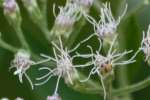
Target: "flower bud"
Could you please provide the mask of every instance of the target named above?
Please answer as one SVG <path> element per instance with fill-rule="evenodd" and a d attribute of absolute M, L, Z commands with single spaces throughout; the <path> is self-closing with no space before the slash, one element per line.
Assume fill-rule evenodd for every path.
<path fill-rule="evenodd" d="M 20 10 L 15 0 L 5 0 L 3 4 L 4 11 L 4 15 L 5 15 L 8 21 L 12 26 L 17 27 L 21 24 L 21 19 Z"/>

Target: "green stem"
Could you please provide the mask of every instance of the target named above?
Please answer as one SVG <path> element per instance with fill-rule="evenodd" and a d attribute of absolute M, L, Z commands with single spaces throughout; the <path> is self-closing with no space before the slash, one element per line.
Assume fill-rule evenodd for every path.
<path fill-rule="evenodd" d="M 102 6 L 102 2 L 99 0 L 95 0 L 93 6 L 94 4 L 94 8 L 99 12 Z"/>
<path fill-rule="evenodd" d="M 78 70 L 78 73 L 80 77 L 80 79 L 77 81 L 75 81 L 74 85 L 70 85 L 68 86 L 76 91 L 83 93 L 90 94 L 95 94 L 92 92 L 96 90 L 94 89 L 98 90 L 99 95 L 100 94 L 103 94 L 103 88 L 100 86 L 101 85 L 96 82 L 90 79 L 88 81 L 84 82 L 80 82 L 81 78 L 82 78 L 83 79 L 88 78 L 80 72 Z"/>
<path fill-rule="evenodd" d="M 149 86 L 150 86 L 150 77 L 148 77 L 148 78 L 138 83 L 132 85 L 126 86 L 122 88 L 117 89 L 113 89 L 112 92 L 113 96 L 121 96 L 125 94 L 129 94 L 143 89 Z M 89 88 L 88 90 L 88 88 L 83 90 L 78 89 L 74 89 L 83 93 L 92 94 L 99 94 L 99 92 L 102 96 L 104 94 L 103 91 L 103 89 L 101 88 L 96 88 L 100 86 L 96 85 L 97 84 L 92 81 L 88 81 L 94 83 L 90 85 L 94 85 L 93 88 Z M 94 87 L 95 85 L 95 89 Z"/>
<path fill-rule="evenodd" d="M 106 94 L 106 100 L 113 100 L 112 93 L 112 80 L 107 80 L 109 81 L 105 82 Z"/>
<path fill-rule="evenodd" d="M 30 48 L 25 38 L 21 29 L 21 27 L 17 26 L 19 27 L 14 27 L 14 28 L 19 39 L 23 48 L 30 51 Z"/>
<path fill-rule="evenodd" d="M 138 91 L 147 87 L 150 86 L 150 77 L 148 77 L 148 78 L 138 83 L 128 86 L 124 87 L 126 88 L 121 88 L 113 91 L 113 94 L 117 96 L 118 96 L 131 93 Z"/>
<path fill-rule="evenodd" d="M 44 18 L 45 25 L 47 25 L 47 0 L 39 0 L 41 7 L 41 12 Z"/>
<path fill-rule="evenodd" d="M 81 30 L 85 24 L 86 24 L 85 19 L 81 18 L 77 26 L 75 26 L 77 27 L 73 29 L 75 29 L 67 41 L 66 44 L 68 48 L 71 48 L 75 41 Z M 79 30 L 76 30 L 77 29 Z"/>
<path fill-rule="evenodd" d="M 5 49 L 14 53 L 15 53 L 19 50 L 18 49 L 12 46 L 5 42 L 1 39 L 0 40 L 0 47 L 4 48 Z"/>
<path fill-rule="evenodd" d="M 125 88 L 113 89 L 112 92 L 113 96 L 120 96 L 125 94 L 129 94 L 143 89 L 149 86 L 150 86 L 150 77 L 148 77 L 148 78 L 140 82 L 136 83 L 135 84 L 124 87 Z M 101 95 L 105 95 L 103 93 L 103 89 L 99 88 L 95 88 L 98 86 L 95 87 L 94 85 L 93 88 L 87 89 L 85 90 L 87 91 L 79 91 L 81 92 L 91 94 L 99 94 L 100 92 Z M 96 83 L 92 84 L 95 85 L 95 84 Z"/>
<path fill-rule="evenodd" d="M 119 87 L 121 87 L 128 86 L 129 82 L 128 81 L 127 68 L 128 67 L 123 66 L 125 67 L 119 67 L 117 71 L 118 71 L 118 75 L 116 76 L 120 76 L 118 78 Z M 122 100 L 131 100 L 131 96 L 128 94 L 124 94 L 124 97 L 123 95 Z"/>

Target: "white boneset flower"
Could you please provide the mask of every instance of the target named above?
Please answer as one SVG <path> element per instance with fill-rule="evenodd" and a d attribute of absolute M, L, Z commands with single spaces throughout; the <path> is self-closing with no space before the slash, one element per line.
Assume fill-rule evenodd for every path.
<path fill-rule="evenodd" d="M 76 3 L 82 7 L 86 9 L 90 8 L 92 5 L 94 1 L 95 0 L 71 0 L 75 3 Z"/>
<path fill-rule="evenodd" d="M 0 98 L 0 100 L 10 100 L 8 98 L 4 97 L 5 98 Z"/>
<path fill-rule="evenodd" d="M 79 9 L 77 5 L 78 4 L 67 2 L 65 6 L 66 7 L 61 7 L 60 5 L 59 10 L 58 16 L 55 12 L 55 4 L 53 7 L 53 12 L 56 19 L 55 21 L 55 25 L 58 29 L 59 31 L 59 29 L 63 30 L 67 30 L 73 27 L 74 23 L 78 20 L 80 19 L 81 15 L 79 13 Z"/>
<path fill-rule="evenodd" d="M 8 13 L 8 14 L 16 12 L 16 11 L 18 8 L 18 6 L 15 0 L 5 0 L 3 4 L 4 9 L 4 13 Z"/>
<path fill-rule="evenodd" d="M 119 16 L 117 20 L 113 17 L 113 15 L 111 11 L 110 3 L 105 2 L 107 3 L 103 4 L 103 6 L 100 11 L 101 11 L 100 20 L 98 22 L 93 18 L 90 16 L 86 14 L 84 14 L 86 19 L 94 26 L 94 32 L 102 39 L 106 38 L 107 40 L 107 38 L 109 39 L 111 38 L 112 40 L 112 38 L 115 34 L 117 30 L 118 25 L 119 25 L 121 20 L 125 14 L 127 10 L 127 4 L 126 6 L 124 10 L 124 11 L 121 16 Z"/>
<path fill-rule="evenodd" d="M 117 49 L 113 50 L 114 43 L 115 45 L 115 41 L 117 38 L 117 36 L 116 36 L 113 41 L 110 47 L 106 56 L 103 56 L 103 55 L 99 53 L 101 49 L 101 41 L 99 38 L 100 43 L 100 47 L 99 48 L 96 52 L 97 53 L 94 53 L 92 47 L 90 46 L 87 47 L 90 48 L 91 52 L 91 54 L 79 54 L 79 52 L 77 56 L 79 56 L 85 58 L 92 57 L 92 61 L 88 62 L 91 63 L 93 63 L 94 67 L 91 70 L 87 79 L 81 81 L 81 82 L 85 82 L 85 81 L 89 80 L 90 76 L 97 73 L 100 76 L 102 85 L 104 89 L 104 94 L 105 94 L 104 98 L 106 98 L 106 92 L 105 87 L 103 81 L 107 76 L 113 73 L 113 69 L 114 67 L 119 65 L 120 66 L 128 64 L 133 63 L 135 62 L 134 57 L 135 59 L 136 54 L 129 59 L 130 60 L 125 60 L 125 61 L 123 60 L 121 61 L 122 58 L 128 54 L 132 52 L 132 50 L 128 51 L 123 51 L 125 52 L 119 53 L 115 50 Z"/>
<path fill-rule="evenodd" d="M 18 97 L 16 98 L 14 99 L 16 100 L 25 100 L 22 98 Z"/>
<path fill-rule="evenodd" d="M 141 44 L 141 48 L 139 48 L 143 51 L 146 56 L 145 61 L 147 61 L 149 59 L 150 55 L 150 24 L 148 28 L 146 35 L 144 31 L 143 33 L 143 38 Z"/>
<path fill-rule="evenodd" d="M 51 60 L 55 62 L 56 64 L 56 68 L 52 69 L 47 67 L 43 67 L 38 70 L 47 70 L 50 72 L 45 75 L 39 78 L 37 78 L 37 80 L 41 80 L 46 78 L 46 80 L 40 83 L 34 84 L 37 85 L 42 85 L 48 82 L 50 78 L 54 76 L 58 76 L 57 82 L 54 94 L 58 94 L 57 93 L 59 82 L 61 77 L 65 80 L 66 84 L 70 84 L 73 85 L 75 80 L 79 79 L 78 78 L 78 74 L 75 68 L 78 67 L 84 67 L 89 65 L 90 64 L 80 65 L 73 65 L 72 60 L 74 59 L 74 55 L 72 58 L 69 54 L 76 50 L 80 45 L 81 44 L 76 45 L 75 48 L 71 49 L 72 50 L 67 50 L 67 48 L 64 49 L 63 46 L 62 42 L 59 36 L 60 46 L 59 48 L 55 43 L 52 42 L 53 46 L 54 46 L 53 50 L 54 52 L 55 58 L 49 56 L 43 55 L 42 56 L 48 59 L 44 60 L 47 62 L 49 60 Z M 55 49 L 56 48 L 57 49 L 59 53 L 57 54 Z M 45 61 L 40 61 L 43 62 Z"/>
<path fill-rule="evenodd" d="M 23 75 L 25 75 L 25 76 L 29 82 L 31 86 L 32 90 L 33 89 L 33 85 L 31 80 L 27 74 L 26 72 L 31 66 L 32 64 L 33 66 L 34 62 L 30 60 L 30 54 L 25 51 L 21 50 L 17 52 L 13 61 L 12 61 L 10 69 L 15 68 L 16 68 L 16 72 L 15 70 L 14 75 L 18 75 L 19 76 L 19 80 L 22 84 L 23 83 L 23 79 L 22 81 Z"/>
<path fill-rule="evenodd" d="M 48 100 L 63 100 L 57 95 L 59 94 L 56 94 L 52 96 L 48 96 L 47 99 Z"/>

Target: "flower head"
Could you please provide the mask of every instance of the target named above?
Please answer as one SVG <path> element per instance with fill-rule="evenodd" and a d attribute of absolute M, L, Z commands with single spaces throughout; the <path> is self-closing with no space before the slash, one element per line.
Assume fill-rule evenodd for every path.
<path fill-rule="evenodd" d="M 56 29 L 62 31 L 67 31 L 71 29 L 72 29 L 73 26 L 76 21 L 80 19 L 81 15 L 80 17 L 79 10 L 79 6 L 78 8 L 77 4 L 69 2 L 67 2 L 65 6 L 66 7 L 61 7 L 60 5 L 59 10 L 58 16 L 57 14 L 56 16 L 55 9 L 55 4 L 53 8 L 54 16 L 56 17 L 55 24 Z"/>
<path fill-rule="evenodd" d="M 73 2 L 78 4 L 81 8 L 85 10 L 89 10 L 89 9 L 92 5 L 94 1 L 95 0 L 73 0 Z"/>
<path fill-rule="evenodd" d="M 4 12 L 9 14 L 12 13 L 16 12 L 16 11 L 18 8 L 18 6 L 15 0 L 5 0 L 3 4 L 4 10 Z"/>
<path fill-rule="evenodd" d="M 47 100 L 62 100 L 57 94 L 56 95 L 50 96 L 47 97 Z"/>
<path fill-rule="evenodd" d="M 16 98 L 14 99 L 16 100 L 25 100 L 22 98 L 18 97 Z"/>
<path fill-rule="evenodd" d="M 127 4 L 124 11 L 122 15 L 118 17 L 117 21 L 113 16 L 112 12 L 111 11 L 110 3 L 105 3 L 101 9 L 101 13 L 100 20 L 99 22 L 96 22 L 96 20 L 90 16 L 85 14 L 84 14 L 86 18 L 94 27 L 95 34 L 96 32 L 98 36 L 103 39 L 112 39 L 112 38 L 115 34 L 117 30 L 117 28 L 121 20 L 125 14 L 127 10 Z"/>
<path fill-rule="evenodd" d="M 91 53 L 89 54 L 81 54 L 78 56 L 87 58 L 90 57 L 92 58 L 91 64 L 92 62 L 94 66 L 91 70 L 89 74 L 88 78 L 80 82 L 84 82 L 88 80 L 89 80 L 90 76 L 97 73 L 100 76 L 102 85 L 104 89 L 104 92 L 105 96 L 104 96 L 106 99 L 106 93 L 105 86 L 103 82 L 103 80 L 104 80 L 109 76 L 113 76 L 114 73 L 113 72 L 114 67 L 116 66 L 120 66 L 128 64 L 133 63 L 135 62 L 134 57 L 135 59 L 135 55 L 133 56 L 128 60 L 122 60 L 123 57 L 132 52 L 132 50 L 128 51 L 123 51 L 125 52 L 119 53 L 117 52 L 115 48 L 113 51 L 113 47 L 117 38 L 117 36 L 116 36 L 113 41 L 110 47 L 106 56 L 103 55 L 99 53 L 101 49 L 101 41 L 99 38 L 100 43 L 100 47 L 99 48 L 96 52 L 95 54 L 91 46 L 88 45 L 87 47 L 91 50 Z"/>
<path fill-rule="evenodd" d="M 150 55 L 150 24 L 148 28 L 146 35 L 144 31 L 143 33 L 143 38 L 141 44 L 141 48 L 139 49 L 143 50 L 143 51 L 146 56 L 145 61 L 147 61 L 149 59 Z"/>
<path fill-rule="evenodd" d="M 101 45 L 100 46 L 98 50 L 97 49 L 96 53 L 94 53 L 91 46 L 88 46 L 89 49 L 90 47 L 91 53 L 92 54 L 82 55 L 81 56 L 81 57 L 85 57 L 83 56 L 89 57 L 87 56 L 92 57 L 92 62 L 94 65 L 93 69 L 90 71 L 93 71 L 89 74 L 94 74 L 98 72 L 98 73 L 101 72 L 103 73 L 99 73 L 105 76 L 105 74 L 108 74 L 111 70 L 112 72 L 112 68 L 116 67 L 114 66 L 129 64 L 135 62 L 134 58 L 136 56 L 134 55 L 131 59 L 124 61 L 120 61 L 123 57 L 132 52 L 132 50 L 128 51 L 124 51 L 123 53 L 117 53 L 116 48 L 114 51 L 113 49 L 114 43 L 115 45 L 115 41 L 117 38 L 117 36 L 116 36 L 113 41 L 110 47 L 106 56 L 103 55 L 99 53 L 101 49 Z M 100 44 L 101 44 L 101 40 L 100 39 Z"/>
<path fill-rule="evenodd" d="M 2 98 L 0 98 L 0 100 L 10 100 L 8 98 L 4 97 Z"/>
<path fill-rule="evenodd" d="M 15 68 L 16 68 L 16 72 L 15 70 L 14 75 L 18 75 L 19 76 L 19 80 L 22 84 L 23 82 L 22 78 L 24 74 L 25 76 L 28 80 L 33 90 L 33 85 L 31 80 L 27 74 L 26 71 L 30 68 L 33 63 L 34 65 L 34 62 L 30 60 L 30 54 L 22 50 L 21 50 L 17 52 L 13 61 L 12 61 L 10 69 Z"/>
<path fill-rule="evenodd" d="M 50 78 L 54 76 L 58 76 L 58 78 L 54 94 L 57 94 L 58 85 L 61 77 L 65 80 L 65 83 L 69 85 L 73 85 L 74 83 L 78 78 L 78 74 L 76 69 L 74 68 L 79 67 L 83 67 L 88 65 L 73 65 L 73 62 L 72 62 L 74 58 L 74 56 L 72 57 L 71 58 L 70 53 L 77 49 L 80 45 L 79 43 L 75 48 L 74 48 L 70 50 L 69 51 L 66 47 L 64 50 L 63 46 L 62 41 L 59 37 L 60 47 L 56 45 L 56 44 L 52 42 L 52 43 L 55 48 L 53 48 L 54 54 L 55 57 L 45 56 L 47 55 L 41 55 L 46 58 L 48 58 L 45 60 L 48 61 L 47 59 L 48 59 L 56 63 L 56 68 L 53 69 L 45 67 L 40 68 L 39 70 L 48 70 L 49 72 L 49 73 L 39 78 L 37 78 L 37 80 L 41 80 L 45 78 L 47 78 L 46 80 L 40 83 L 34 84 L 37 85 L 42 85 L 46 83 L 47 83 L 47 80 L 48 82 Z M 56 52 L 57 49 L 57 54 Z M 56 47 L 56 51 L 55 49 Z"/>

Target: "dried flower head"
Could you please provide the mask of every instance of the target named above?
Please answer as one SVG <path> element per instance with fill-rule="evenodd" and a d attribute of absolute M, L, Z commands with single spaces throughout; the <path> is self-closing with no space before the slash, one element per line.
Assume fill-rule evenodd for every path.
<path fill-rule="evenodd" d="M 127 10 L 127 4 L 122 15 L 118 17 L 117 21 L 113 16 L 112 12 L 111 11 L 110 3 L 108 3 L 106 2 L 101 9 L 101 12 L 100 21 L 96 22 L 96 20 L 90 16 L 86 14 L 84 14 L 86 19 L 94 26 L 94 32 L 97 33 L 98 36 L 102 39 L 112 39 L 112 38 L 115 34 L 117 30 L 117 28 L 121 20 L 125 14 Z"/>
<path fill-rule="evenodd" d="M 23 82 L 22 78 L 23 76 L 24 74 L 25 76 L 29 82 L 31 86 L 32 90 L 33 89 L 33 85 L 31 80 L 27 74 L 26 72 L 31 66 L 32 64 L 33 66 L 34 62 L 30 60 L 30 54 L 25 51 L 21 50 L 17 52 L 13 61 L 12 61 L 10 69 L 15 68 L 16 68 L 16 72 L 15 70 L 14 75 L 18 75 L 19 76 L 19 80 L 22 84 Z"/>
<path fill-rule="evenodd" d="M 47 78 L 46 80 L 40 83 L 34 84 L 37 85 L 42 85 L 46 83 L 47 83 L 47 80 L 48 82 L 50 78 L 54 76 L 58 76 L 58 78 L 54 94 L 57 94 L 58 86 L 59 82 L 61 77 L 65 80 L 66 84 L 73 85 L 74 81 L 76 81 L 78 78 L 78 74 L 76 69 L 74 68 L 79 67 L 83 67 L 88 65 L 73 65 L 72 60 L 74 59 L 74 55 L 72 58 L 69 54 L 77 49 L 80 45 L 79 43 L 76 47 L 70 50 L 67 50 L 67 48 L 64 49 L 63 46 L 61 39 L 59 38 L 60 43 L 60 47 L 59 47 L 54 43 L 52 41 L 52 43 L 55 48 L 53 48 L 54 53 L 55 57 L 55 58 L 44 55 L 41 55 L 46 58 L 47 58 L 46 61 L 48 61 L 47 59 L 51 60 L 55 62 L 57 67 L 53 69 L 45 67 L 40 68 L 39 70 L 47 70 L 50 72 L 45 75 L 39 78 L 37 78 L 37 80 L 41 80 L 45 78 Z M 58 52 L 56 53 L 55 47 L 56 48 Z"/>
<path fill-rule="evenodd" d="M 63 31 L 70 30 L 71 29 L 76 21 L 80 19 L 81 15 L 79 13 L 79 9 L 77 5 L 78 4 L 67 2 L 65 6 L 66 7 L 61 7 L 60 5 L 59 9 L 59 13 L 60 14 L 56 15 L 55 10 L 55 5 L 53 6 L 53 10 L 55 18 L 56 18 L 55 23 L 56 30 L 57 29 L 62 31 L 65 30 Z"/>
<path fill-rule="evenodd" d="M 144 31 L 143 33 L 143 38 L 141 44 L 141 48 L 139 48 L 143 51 L 146 56 L 145 61 L 147 61 L 149 59 L 150 55 L 150 24 L 148 28 L 146 35 Z"/>
<path fill-rule="evenodd" d="M 52 96 L 48 96 L 47 99 L 48 100 L 63 100 L 57 95 L 59 94 L 56 94 Z"/>

